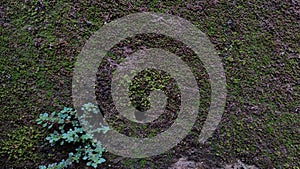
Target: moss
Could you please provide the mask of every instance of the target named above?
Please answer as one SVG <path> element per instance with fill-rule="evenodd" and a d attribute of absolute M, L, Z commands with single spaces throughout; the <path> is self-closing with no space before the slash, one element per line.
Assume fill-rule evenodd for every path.
<path fill-rule="evenodd" d="M 0 151 L 1 160 L 3 163 L 9 165 L 5 167 L 15 166 L 19 166 L 19 168 L 23 164 L 29 161 L 38 161 L 42 157 L 36 152 L 38 152 L 40 145 L 40 140 L 43 139 L 43 134 L 40 133 L 42 132 L 32 127 L 22 126 L 24 127 L 19 127 L 8 132 L 5 139 L 1 140 L 0 141 L 1 148 Z M 31 165 L 35 166 L 36 164 L 35 163 L 31 163 Z M 14 161 L 14 164 L 10 163 L 10 162 Z"/>
<path fill-rule="evenodd" d="M 20 166 L 29 167 L 36 163 L 55 160 L 60 157 L 56 154 L 47 159 L 38 149 L 43 143 L 38 141 L 47 133 L 41 133 L 34 128 L 33 122 L 39 113 L 56 110 L 71 105 L 71 87 L 72 69 L 77 55 L 90 35 L 105 23 L 128 14 L 141 11 L 152 11 L 165 12 L 182 17 L 190 21 L 208 35 L 223 61 L 226 75 L 228 92 L 226 110 L 218 129 L 208 145 L 207 156 L 212 155 L 216 161 L 228 162 L 238 158 L 251 164 L 255 163 L 261 168 L 295 168 L 300 165 L 297 156 L 300 148 L 297 144 L 299 123 L 299 70 L 299 25 L 297 21 L 297 8 L 289 1 L 261 1 L 255 0 L 232 3 L 225 1 L 200 1 L 136 1 L 132 2 L 122 1 L 118 3 L 101 1 L 77 1 L 71 2 L 63 0 L 45 1 L 27 1 L 19 2 L 8 0 L 1 4 L 1 31 L 0 84 L 0 98 L 1 112 L 0 117 L 1 157 L 1 163 L 8 164 L 12 167 Z M 166 154 L 172 154 L 172 159 L 178 155 L 187 155 L 190 148 L 194 146 L 199 151 L 203 151 L 188 138 L 181 143 L 174 149 L 160 156 L 146 159 L 147 162 L 155 160 L 155 166 L 168 165 L 165 158 Z M 202 123 L 205 118 L 205 112 L 199 116 L 199 124 L 196 124 L 192 132 L 196 141 Z M 201 109 L 206 109 L 209 104 L 209 99 L 205 99 L 201 105 Z M 156 130 L 148 130 L 151 137 L 156 134 Z M 121 125 L 117 129 L 122 130 L 127 126 Z M 209 83 L 205 83 L 205 88 L 209 88 Z M 196 73 L 201 68 L 192 70 Z M 117 168 L 128 166 L 124 164 Z M 198 76 L 205 78 L 205 74 Z M 117 124 L 118 118 L 113 123 Z"/>

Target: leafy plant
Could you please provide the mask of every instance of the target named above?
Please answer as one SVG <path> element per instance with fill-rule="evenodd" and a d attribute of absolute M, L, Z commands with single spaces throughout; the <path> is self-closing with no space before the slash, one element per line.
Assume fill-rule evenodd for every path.
<path fill-rule="evenodd" d="M 57 113 L 56 112 L 40 114 L 39 118 L 36 120 L 38 125 L 39 124 L 45 128 L 53 130 L 45 139 L 53 146 L 59 143 L 60 145 L 69 144 L 78 145 L 74 152 L 70 152 L 67 159 L 62 161 L 58 163 L 54 163 L 47 166 L 39 166 L 40 169 L 58 169 L 67 167 L 74 163 L 79 163 L 80 159 L 81 160 L 85 161 L 87 166 L 91 166 L 96 168 L 98 164 L 105 162 L 105 158 L 102 158 L 102 154 L 106 150 L 102 147 L 101 142 L 93 140 L 93 133 L 105 133 L 110 129 L 106 126 L 102 126 L 92 130 L 93 126 L 89 124 L 87 119 L 91 118 L 91 114 L 98 114 L 99 112 L 95 105 L 91 103 L 83 104 L 82 110 L 85 112 L 79 117 L 76 116 L 76 111 L 71 108 L 64 107 L 64 109 Z M 90 129 L 87 131 L 84 130 L 83 126 L 87 127 Z M 79 124 L 79 119 L 82 124 L 84 125 Z"/>

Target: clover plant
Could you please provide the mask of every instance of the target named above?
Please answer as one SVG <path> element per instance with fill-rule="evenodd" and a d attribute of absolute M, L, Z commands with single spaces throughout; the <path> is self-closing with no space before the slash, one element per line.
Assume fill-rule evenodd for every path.
<path fill-rule="evenodd" d="M 105 150 L 99 141 L 93 140 L 93 133 L 105 133 L 110 129 L 106 126 L 100 125 L 100 127 L 93 129 L 93 126 L 88 123 L 88 118 L 92 117 L 92 114 L 96 114 L 100 113 L 96 106 L 91 103 L 87 103 L 82 106 L 82 110 L 85 112 L 79 117 L 77 117 L 76 111 L 71 108 L 65 108 L 59 112 L 46 113 L 40 114 L 39 118 L 35 121 L 43 127 L 51 130 L 52 132 L 45 139 L 53 146 L 57 144 L 63 145 L 68 144 L 78 145 L 78 147 L 74 148 L 75 152 L 69 152 L 68 158 L 63 160 L 58 163 L 54 163 L 47 166 L 39 166 L 40 169 L 57 169 L 66 168 L 73 164 L 74 162 L 77 163 L 82 160 L 85 161 L 87 166 L 91 166 L 95 168 L 106 160 L 101 156 Z M 83 125 L 89 129 L 88 131 L 84 131 Z M 79 122 L 80 119 L 81 125 Z"/>

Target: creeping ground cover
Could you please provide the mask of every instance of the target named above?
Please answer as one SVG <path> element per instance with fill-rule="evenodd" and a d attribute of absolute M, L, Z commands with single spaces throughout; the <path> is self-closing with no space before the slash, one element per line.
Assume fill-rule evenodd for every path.
<path fill-rule="evenodd" d="M 244 168 L 251 166 L 257 168 L 299 168 L 300 109 L 300 0 L 270 0 L 266 1 L 252 0 L 203 0 L 199 1 L 189 0 L 166 1 L 154 0 L 129 0 L 101 1 L 77 0 L 73 1 L 59 0 L 23 0 L 17 1 L 7 0 L 0 3 L 0 53 L 0 168 L 96 168 L 116 168 L 120 169 L 137 168 L 182 168 L 189 164 L 191 168 L 224 168 L 238 164 Z M 84 103 L 82 111 L 95 110 L 84 108 L 96 106 L 104 116 L 109 126 L 104 125 L 93 132 L 105 135 L 113 128 L 126 136 L 140 138 L 152 138 L 165 131 L 174 123 L 180 109 L 182 95 L 174 77 L 162 70 L 146 69 L 140 72 L 130 81 L 129 92 L 133 107 L 142 112 L 149 109 L 153 100 L 151 92 L 157 90 L 163 91 L 167 99 L 164 112 L 152 123 L 137 123 L 120 116 L 112 98 L 112 78 L 121 64 L 135 52 L 151 48 L 161 48 L 178 56 L 190 67 L 199 88 L 199 106 L 199 110 L 196 121 L 188 135 L 173 148 L 161 154 L 143 158 L 134 158 L 119 156 L 106 150 L 105 146 L 90 137 L 94 134 L 84 130 L 82 117 L 78 116 L 73 106 L 72 93 L 72 80 L 76 60 L 88 39 L 99 29 L 119 18 L 138 12 L 151 12 L 164 13 L 180 17 L 190 22 L 207 35 L 222 63 L 226 79 L 227 97 L 222 119 L 211 137 L 203 143 L 199 142 L 198 138 L 209 111 L 211 99 L 211 83 L 206 69 L 193 50 L 183 42 L 164 35 L 149 33 L 128 37 L 112 47 L 99 65 L 94 86 L 97 103 Z M 135 114 L 137 121 L 141 121 L 146 114 Z"/>

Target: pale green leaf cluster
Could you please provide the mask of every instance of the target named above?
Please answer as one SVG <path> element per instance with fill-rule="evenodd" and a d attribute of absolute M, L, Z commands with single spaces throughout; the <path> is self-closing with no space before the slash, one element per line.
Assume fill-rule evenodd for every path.
<path fill-rule="evenodd" d="M 99 109 L 95 105 L 91 103 L 87 103 L 82 106 L 82 110 L 85 112 L 79 117 L 77 117 L 76 111 L 71 108 L 65 108 L 59 112 L 46 113 L 40 114 L 39 118 L 36 120 L 38 125 L 39 124 L 45 128 L 53 130 L 45 139 L 53 146 L 58 144 L 61 145 L 68 144 L 79 145 L 74 152 L 70 152 L 67 159 L 62 161 L 58 163 L 54 163 L 47 166 L 39 166 L 40 169 L 55 169 L 66 168 L 74 163 L 78 163 L 82 160 L 85 161 L 87 166 L 91 166 L 95 168 L 106 160 L 101 156 L 105 150 L 99 141 L 93 140 L 93 133 L 105 133 L 109 131 L 109 127 L 101 125 L 101 127 L 96 128 L 92 128 L 93 126 L 89 124 L 87 118 L 91 117 L 91 114 L 99 114 Z M 89 131 L 87 132 L 84 130 L 83 125 L 88 127 Z M 81 126 L 80 121 L 82 124 Z"/>

